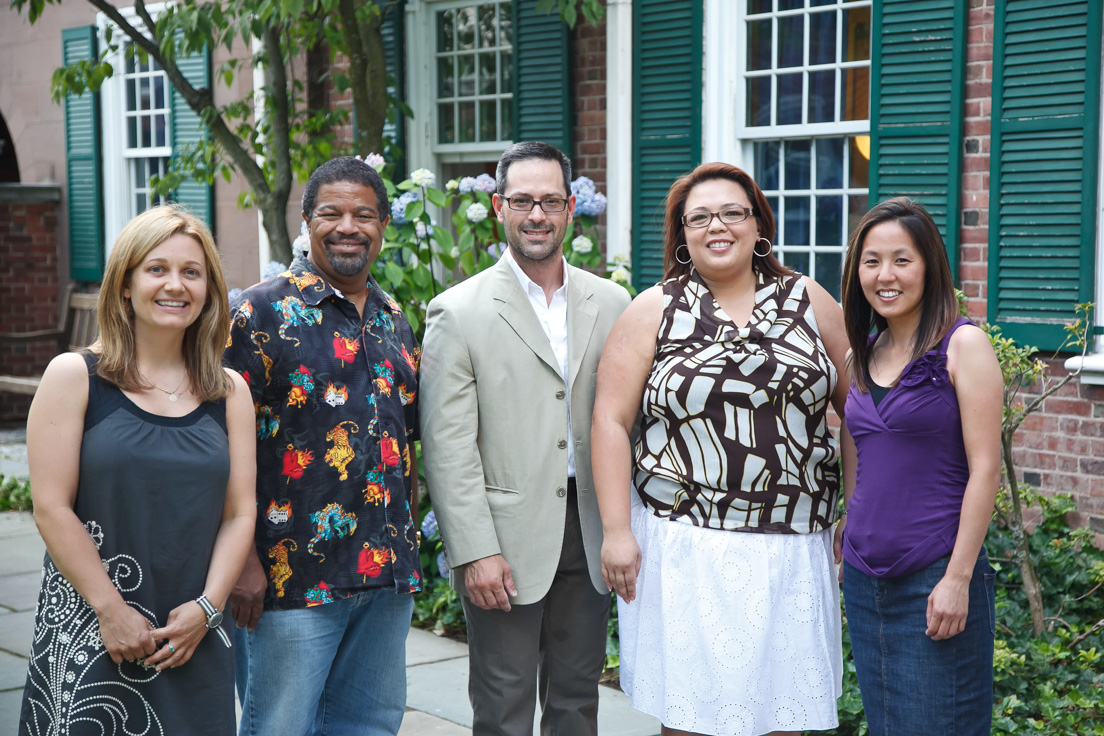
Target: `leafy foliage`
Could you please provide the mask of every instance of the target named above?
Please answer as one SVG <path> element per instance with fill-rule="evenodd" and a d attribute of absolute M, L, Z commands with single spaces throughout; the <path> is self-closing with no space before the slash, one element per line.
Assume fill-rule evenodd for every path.
<path fill-rule="evenodd" d="M 30 487 L 28 482 L 17 478 L 0 476 L 0 511 L 29 511 L 33 509 Z"/>

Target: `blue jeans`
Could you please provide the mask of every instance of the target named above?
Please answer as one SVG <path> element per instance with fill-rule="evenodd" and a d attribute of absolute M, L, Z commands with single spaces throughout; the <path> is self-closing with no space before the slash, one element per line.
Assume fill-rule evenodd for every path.
<path fill-rule="evenodd" d="M 395 736 L 401 725 L 406 699 L 405 644 L 413 607 L 413 597 L 390 588 L 370 590 L 328 604 L 302 609 L 265 611 L 254 632 L 235 628 L 235 646 L 237 685 L 243 708 L 239 736 Z"/>
<path fill-rule="evenodd" d="M 847 621 L 863 704 L 871 736 L 902 736 L 908 734 L 926 734 L 932 736 L 973 736 L 990 734 L 993 703 L 993 655 L 995 624 L 993 571 L 983 548 L 975 564 L 969 587 L 969 606 L 965 630 L 952 638 L 936 642 L 925 634 L 928 596 L 946 572 L 949 555 L 912 574 L 888 578 L 869 577 L 844 561 L 843 592 Z"/>

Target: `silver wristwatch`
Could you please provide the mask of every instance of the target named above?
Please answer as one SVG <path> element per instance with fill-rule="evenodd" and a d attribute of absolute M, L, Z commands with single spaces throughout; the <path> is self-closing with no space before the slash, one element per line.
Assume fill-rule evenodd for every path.
<path fill-rule="evenodd" d="M 232 643 L 230 637 L 221 626 L 224 617 L 222 612 L 216 609 L 213 605 L 207 598 L 204 593 L 194 600 L 202 609 L 207 619 L 206 625 L 208 629 L 216 631 L 227 648 L 231 647 Z"/>

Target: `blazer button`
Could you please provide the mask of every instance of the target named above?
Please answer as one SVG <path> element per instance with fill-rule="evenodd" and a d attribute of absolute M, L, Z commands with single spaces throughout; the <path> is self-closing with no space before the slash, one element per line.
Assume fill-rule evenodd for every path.
<path fill-rule="evenodd" d="M 564 390 L 558 390 L 556 394 L 556 398 L 561 400 L 565 398 L 566 394 Z"/>
<path fill-rule="evenodd" d="M 566 489 L 563 487 L 559 487 L 556 492 L 557 496 L 562 497 L 566 496 Z"/>
<path fill-rule="evenodd" d="M 561 439 L 558 443 L 558 448 L 563 449 L 567 447 L 567 443 L 566 440 Z"/>

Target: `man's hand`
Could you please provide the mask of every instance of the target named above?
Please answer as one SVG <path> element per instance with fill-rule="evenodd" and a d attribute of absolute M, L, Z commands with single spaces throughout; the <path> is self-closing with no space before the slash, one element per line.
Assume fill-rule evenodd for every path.
<path fill-rule="evenodd" d="M 509 598 L 518 595 L 514 584 L 510 566 L 500 554 L 479 559 L 464 565 L 464 579 L 467 595 L 476 606 L 488 610 L 500 609 L 507 612 L 511 609 Z"/>
<path fill-rule="evenodd" d="M 246 628 L 250 631 L 254 630 L 260 621 L 263 611 L 264 598 L 267 587 L 267 577 L 254 547 L 248 555 L 242 571 L 230 594 L 231 614 L 238 628 Z"/>

